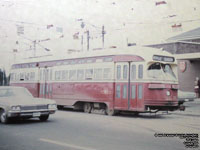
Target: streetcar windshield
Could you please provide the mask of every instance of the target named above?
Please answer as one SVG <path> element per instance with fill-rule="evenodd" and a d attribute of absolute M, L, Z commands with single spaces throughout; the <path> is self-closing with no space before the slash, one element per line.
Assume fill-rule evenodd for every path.
<path fill-rule="evenodd" d="M 154 63 L 150 65 L 147 72 L 148 72 L 148 76 L 152 78 L 159 79 L 174 80 L 176 80 L 176 75 L 174 73 L 170 64 Z"/>

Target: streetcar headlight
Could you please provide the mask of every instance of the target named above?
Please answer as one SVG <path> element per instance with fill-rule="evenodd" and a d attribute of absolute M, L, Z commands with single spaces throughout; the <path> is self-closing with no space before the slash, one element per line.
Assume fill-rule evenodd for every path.
<path fill-rule="evenodd" d="M 20 111 L 21 110 L 20 106 L 12 106 L 11 109 L 11 111 Z"/>
<path fill-rule="evenodd" d="M 48 109 L 50 109 L 53 110 L 51 109 L 56 110 L 57 109 L 57 105 L 55 104 L 49 104 L 48 107 Z"/>
<path fill-rule="evenodd" d="M 166 95 L 169 96 L 170 96 L 171 92 L 170 94 L 170 91 L 166 91 Z"/>

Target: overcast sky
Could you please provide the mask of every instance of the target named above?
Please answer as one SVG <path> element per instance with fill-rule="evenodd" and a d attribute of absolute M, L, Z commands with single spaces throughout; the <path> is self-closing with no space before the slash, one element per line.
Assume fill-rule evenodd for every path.
<path fill-rule="evenodd" d="M 164 0 L 165 4 L 156 5 L 156 3 L 163 1 L 161 0 L 0 0 L 0 53 L 1 57 L 0 61 L 1 65 L 9 64 L 13 63 L 14 59 L 13 49 L 17 49 L 16 58 L 27 61 L 27 58 L 33 56 L 33 40 L 40 40 L 49 39 L 49 40 L 40 42 L 38 46 L 36 43 L 36 56 L 67 54 L 67 49 L 76 49 L 81 50 L 81 35 L 83 35 L 83 49 L 86 50 L 87 44 L 86 38 L 88 37 L 85 31 L 90 30 L 90 50 L 102 47 L 102 37 L 101 33 L 103 24 L 106 32 L 105 37 L 105 48 L 112 46 L 116 46 L 122 48 L 126 46 L 128 42 L 139 45 L 164 42 L 168 38 L 189 30 L 199 27 L 200 23 L 200 0 Z M 17 30 L 19 26 L 24 28 L 24 33 L 19 36 Z M 181 27 L 172 30 L 172 25 L 181 25 Z M 74 39 L 73 34 L 78 33 L 78 39 Z M 85 24 L 84 28 L 81 28 L 82 21 Z M 47 29 L 47 25 L 54 25 L 52 26 Z M 51 50 L 46 52 L 45 48 Z M 63 30 L 58 32 L 58 28 Z"/>

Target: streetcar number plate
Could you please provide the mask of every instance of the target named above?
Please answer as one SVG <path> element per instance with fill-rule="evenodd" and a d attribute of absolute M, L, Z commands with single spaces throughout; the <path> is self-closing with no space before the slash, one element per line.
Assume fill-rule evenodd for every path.
<path fill-rule="evenodd" d="M 35 112 L 37 113 L 33 113 L 33 117 L 38 117 L 42 114 L 39 112 Z"/>

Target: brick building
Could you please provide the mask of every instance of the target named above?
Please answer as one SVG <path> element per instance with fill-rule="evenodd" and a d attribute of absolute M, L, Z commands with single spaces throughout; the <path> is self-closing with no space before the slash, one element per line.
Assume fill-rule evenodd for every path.
<path fill-rule="evenodd" d="M 184 91 L 194 91 L 194 82 L 197 76 L 198 77 L 200 78 L 200 28 L 196 28 L 196 29 L 186 32 L 176 36 L 170 38 L 166 40 L 166 43 L 157 44 L 151 45 L 146 45 L 146 46 L 158 48 L 163 48 L 163 50 L 167 51 L 175 55 L 178 61 L 179 66 L 178 73 L 180 89 Z"/>

